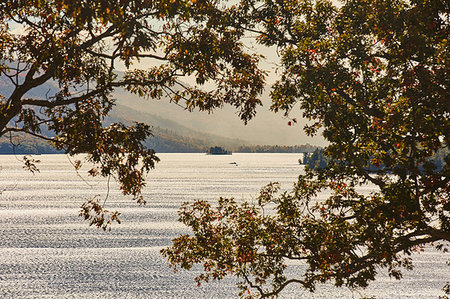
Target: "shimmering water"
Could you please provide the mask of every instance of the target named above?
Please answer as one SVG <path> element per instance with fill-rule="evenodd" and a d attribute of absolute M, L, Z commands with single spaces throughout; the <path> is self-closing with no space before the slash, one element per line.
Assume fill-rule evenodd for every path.
<path fill-rule="evenodd" d="M 199 199 L 215 200 L 220 196 L 233 196 L 238 199 L 251 200 L 256 197 L 260 188 L 271 181 L 279 181 L 284 189 L 290 189 L 302 168 L 297 161 L 300 156 L 293 154 L 234 154 L 230 156 L 209 156 L 202 154 L 160 154 L 161 161 L 155 170 L 150 173 L 144 194 L 148 205 L 140 207 L 128 198 L 123 197 L 112 183 L 107 208 L 120 210 L 123 224 L 114 226 L 112 232 L 104 232 L 90 227 L 77 216 L 79 208 L 84 198 L 106 195 L 107 185 L 106 181 L 85 176 L 83 170 L 78 177 L 65 155 L 44 155 L 35 157 L 41 160 L 39 173 L 34 175 L 25 171 L 15 156 L 0 156 L 0 282 L 0 298 L 237 298 L 236 280 L 230 279 L 197 287 L 193 279 L 198 272 L 194 271 L 173 273 L 159 253 L 160 249 L 171 244 L 171 239 L 188 230 L 177 221 L 177 210 L 183 202 Z M 362 296 L 382 298 L 436 298 L 442 294 L 441 288 L 450 278 L 449 268 L 446 264 L 447 256 L 432 249 L 428 249 L 414 258 L 416 266 L 414 271 L 405 273 L 404 279 L 400 281 L 392 280 L 382 273 L 377 281 L 366 290 L 355 292 L 345 289 L 337 289 L 329 285 L 322 286 L 313 294 L 294 287 L 288 287 L 281 297 L 286 298 L 358 298 Z M 292 267 L 291 272 L 301 271 L 302 265 Z"/>

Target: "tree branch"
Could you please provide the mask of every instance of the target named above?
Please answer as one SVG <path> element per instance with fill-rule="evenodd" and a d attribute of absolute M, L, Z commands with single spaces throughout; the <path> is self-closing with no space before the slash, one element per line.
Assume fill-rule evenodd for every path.
<path fill-rule="evenodd" d="M 53 108 L 59 106 L 64 106 L 84 101 L 93 97 L 106 91 L 107 89 L 105 86 L 104 88 L 93 90 L 85 94 L 80 96 L 67 99 L 58 99 L 53 101 L 47 100 L 43 100 L 27 98 L 22 100 L 22 104 L 25 105 L 30 105 L 42 107 Z"/>
<path fill-rule="evenodd" d="M 58 143 L 66 145 L 70 145 L 70 143 L 65 142 L 58 140 L 42 135 L 29 131 L 24 129 L 16 128 L 5 128 L 7 129 L 3 130 L 1 135 L 0 136 L 4 135 L 6 133 L 11 132 L 15 132 L 28 134 L 39 138 L 50 142 Z"/>

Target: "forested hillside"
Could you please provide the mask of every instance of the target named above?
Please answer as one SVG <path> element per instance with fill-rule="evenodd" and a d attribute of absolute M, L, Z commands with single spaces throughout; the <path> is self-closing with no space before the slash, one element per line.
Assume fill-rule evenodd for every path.
<path fill-rule="evenodd" d="M 174 152 L 185 153 L 201 153 L 206 151 L 210 146 L 222 146 L 234 152 L 255 153 L 271 152 L 276 153 L 289 153 L 310 152 L 314 151 L 317 147 L 308 144 L 304 145 L 288 146 L 270 145 L 253 145 L 243 140 L 237 139 L 233 139 L 205 133 L 192 130 L 174 121 L 155 115 L 144 112 L 137 111 L 125 106 L 117 105 L 110 117 L 106 119 L 106 123 L 118 122 L 131 123 L 131 119 L 147 123 L 152 126 L 152 135 L 148 140 L 146 145 L 150 148 L 154 149 L 157 153 L 170 153 Z M 44 154 L 63 153 L 54 148 L 46 141 L 36 137 L 22 134 L 15 134 L 11 136 L 3 136 L 0 140 L 0 154 Z"/>
<path fill-rule="evenodd" d="M 147 146 L 160 153 L 165 152 L 184 152 L 188 153 L 205 152 L 210 146 L 220 146 L 236 152 L 253 153 L 273 152 L 279 153 L 313 152 L 318 147 L 307 144 L 303 145 L 286 146 L 280 145 L 262 145 L 242 139 L 223 137 L 225 135 L 223 123 L 229 120 L 217 118 L 217 128 L 206 128 L 217 133 L 212 134 L 187 127 L 183 124 L 192 120 L 199 118 L 198 114 L 186 112 L 177 115 L 186 115 L 179 119 L 172 115 L 167 115 L 168 111 L 164 110 L 157 102 L 155 106 L 140 99 L 141 107 L 137 98 L 122 90 L 118 90 L 115 95 L 118 99 L 114 108 L 110 115 L 105 121 L 106 123 L 121 122 L 131 124 L 131 120 L 149 124 L 152 128 L 152 135 L 147 142 Z M 62 153 L 50 145 L 47 141 L 28 135 L 14 133 L 12 136 L 4 136 L 0 138 L 0 154 L 45 154 Z M 54 93 L 58 88 L 55 82 L 49 82 L 30 91 L 29 96 L 45 99 L 48 93 Z M 6 77 L 0 77 L 0 86 L 6 95 L 13 91 Z M 42 134 L 48 136 L 52 136 L 44 127 Z M 149 107 L 156 108 L 149 112 Z M 40 111 L 35 111 L 38 115 Z"/>
<path fill-rule="evenodd" d="M 62 153 L 57 150 L 47 142 L 39 138 L 24 134 L 20 133 L 16 133 L 11 136 L 6 136 L 0 137 L 0 154 L 47 154 Z"/>

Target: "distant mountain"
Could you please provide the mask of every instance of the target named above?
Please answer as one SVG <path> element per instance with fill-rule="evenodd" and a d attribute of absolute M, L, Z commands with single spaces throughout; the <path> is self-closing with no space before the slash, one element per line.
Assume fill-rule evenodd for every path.
<path fill-rule="evenodd" d="M 130 123 L 136 121 L 146 123 L 152 126 L 153 134 L 148 143 L 149 147 L 153 148 L 158 152 L 205 152 L 210 146 L 217 145 L 235 149 L 241 146 L 250 144 L 243 140 L 223 137 L 194 130 L 180 124 L 175 121 L 142 111 L 138 111 L 122 105 L 118 103 L 107 120 L 109 122 L 119 122 Z"/>
<path fill-rule="evenodd" d="M 233 108 L 227 106 L 210 114 L 203 112 L 188 112 L 166 99 L 159 100 L 143 99 L 120 88 L 112 95 L 116 100 L 116 106 L 112 113 L 107 121 L 122 121 L 130 123 L 134 121 L 144 122 L 152 126 L 154 135 L 147 144 L 158 152 L 205 152 L 210 146 L 220 146 L 233 150 L 256 144 L 281 145 L 288 145 L 312 143 L 310 139 L 303 136 L 301 122 L 293 127 L 289 127 L 286 120 L 262 107 L 258 111 L 256 118 L 246 126 L 240 120 Z M 33 153 L 37 151 L 43 153 L 55 152 L 46 142 L 33 137 L 20 136 L 14 138 L 22 141 L 20 146 L 14 150 Z M 48 82 L 35 88 L 29 92 L 27 96 L 44 99 L 55 94 L 59 86 L 54 82 Z M 13 91 L 13 87 L 7 78 L 0 77 L 1 94 L 8 95 Z M 13 149 L 7 137 L 2 137 L 0 141 L 0 153 L 11 153 Z M 318 139 L 319 146 L 323 144 L 322 140 Z"/>
<path fill-rule="evenodd" d="M 302 118 L 300 110 L 292 112 L 291 118 L 296 118 L 298 123 L 293 126 L 288 125 L 289 120 L 283 117 L 282 113 L 277 114 L 269 110 L 270 100 L 268 94 L 263 95 L 264 106 L 257 108 L 256 116 L 246 125 L 239 119 L 235 108 L 226 105 L 210 114 L 206 112 L 201 112 L 197 111 L 189 112 L 165 99 L 157 100 L 140 98 L 123 90 L 116 90 L 113 95 L 116 100 L 118 105 L 124 106 L 134 110 L 146 112 L 152 115 L 156 115 L 161 118 L 172 120 L 186 128 L 199 132 L 235 139 L 245 140 L 247 144 L 289 145 L 304 144 L 308 143 L 316 145 L 326 145 L 325 141 L 320 137 L 313 138 L 307 137 L 303 131 L 303 126 L 308 122 Z"/>
<path fill-rule="evenodd" d="M 194 131 L 180 125 L 175 122 L 153 115 L 148 114 L 144 112 L 139 112 L 119 105 L 111 114 L 105 123 L 118 122 L 130 124 L 134 121 L 144 122 L 152 124 L 152 135 L 147 142 L 146 146 L 153 149 L 158 153 L 165 152 L 184 152 L 188 153 L 203 152 L 212 145 L 217 144 L 231 148 L 236 148 L 247 143 L 243 141 L 230 139 Z M 0 138 L 0 154 L 42 154 L 63 153 L 58 151 L 47 142 L 39 138 L 23 134 L 19 134 L 15 133 L 12 137 L 8 136 L 4 136 Z"/>
<path fill-rule="evenodd" d="M 14 136 L 4 136 L 0 138 L 0 154 L 48 154 L 63 153 L 57 150 L 46 141 L 42 139 L 32 136 L 24 134 L 18 133 L 14 133 Z"/>

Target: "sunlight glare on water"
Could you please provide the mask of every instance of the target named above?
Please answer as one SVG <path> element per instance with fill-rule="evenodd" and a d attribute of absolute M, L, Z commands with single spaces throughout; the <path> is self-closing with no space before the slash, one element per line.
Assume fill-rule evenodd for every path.
<path fill-rule="evenodd" d="M 15 156 L 0 156 L 0 298 L 237 298 L 237 291 L 233 278 L 197 287 L 193 279 L 199 274 L 198 270 L 173 272 L 158 250 L 170 245 L 173 238 L 188 231 L 177 219 L 177 210 L 183 202 L 199 199 L 214 201 L 221 196 L 251 201 L 256 198 L 261 187 L 272 181 L 280 182 L 283 190 L 289 190 L 302 170 L 302 166 L 298 164 L 299 154 L 234 154 L 230 156 L 217 156 L 201 154 L 160 154 L 161 162 L 150 172 L 144 194 L 147 204 L 140 207 L 128 197 L 123 197 L 115 184 L 111 184 L 106 209 L 120 210 L 122 225 L 114 225 L 111 232 L 104 232 L 91 227 L 77 215 L 83 200 L 97 195 L 103 198 L 107 193 L 106 179 L 85 176 L 89 166 L 85 164 L 78 177 L 66 155 L 38 155 L 40 172 L 34 175 L 24 170 Z M 320 286 L 314 294 L 289 286 L 280 298 L 358 298 L 362 296 L 382 298 L 435 298 L 443 294 L 441 288 L 450 278 L 445 254 L 428 249 L 414 258 L 416 269 L 411 272 L 406 272 L 402 281 L 392 280 L 382 273 L 377 281 L 365 290 L 354 292 L 344 288 L 338 290 L 330 285 Z M 296 265 L 289 270 L 292 274 L 301 273 L 302 265 Z"/>

